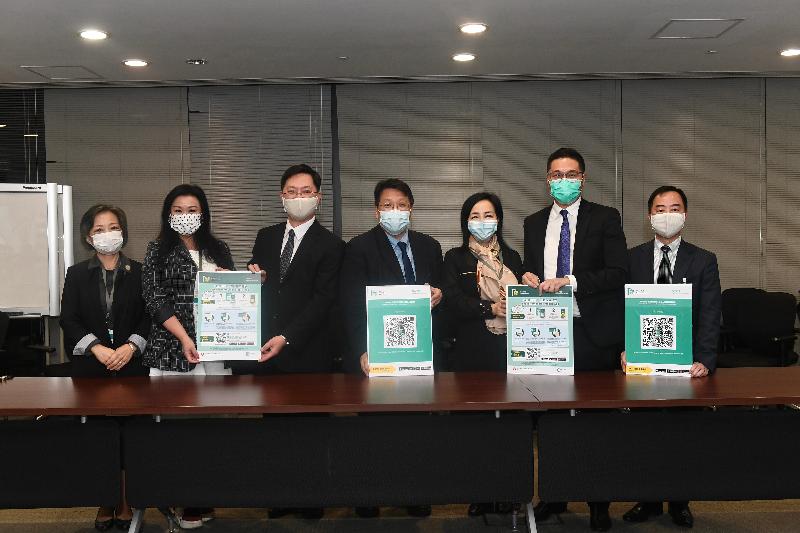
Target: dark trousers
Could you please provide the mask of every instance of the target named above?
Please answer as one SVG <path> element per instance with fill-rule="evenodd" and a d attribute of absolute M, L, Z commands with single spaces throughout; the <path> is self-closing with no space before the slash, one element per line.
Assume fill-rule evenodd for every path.
<path fill-rule="evenodd" d="M 620 355 L 623 343 L 623 338 L 619 343 L 612 346 L 598 346 L 590 337 L 586 329 L 585 319 L 576 317 L 573 321 L 573 337 L 575 360 L 575 371 L 613 370 L 620 368 Z"/>

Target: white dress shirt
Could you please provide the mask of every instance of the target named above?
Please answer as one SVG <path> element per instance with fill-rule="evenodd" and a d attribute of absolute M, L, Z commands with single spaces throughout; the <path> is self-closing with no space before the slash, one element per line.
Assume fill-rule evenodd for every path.
<path fill-rule="evenodd" d="M 549 217 L 545 236 L 544 257 L 544 280 L 556 278 L 557 268 L 558 250 L 563 219 L 561 212 L 562 208 L 553 203 Z M 582 200 L 580 196 L 574 203 L 565 208 L 568 213 L 567 218 L 569 222 L 570 236 L 570 272 L 567 276 L 574 294 L 578 290 L 576 277 L 571 274 L 574 264 L 574 249 L 579 207 Z M 580 317 L 580 312 L 573 294 L 573 313 L 575 317 Z"/>
<path fill-rule="evenodd" d="M 313 216 L 311 219 L 295 227 L 292 227 L 290 221 L 287 219 L 286 227 L 281 246 L 281 255 L 286 245 L 288 238 L 289 230 L 294 230 L 294 245 L 291 259 L 292 261 L 304 236 L 315 220 Z"/>
<path fill-rule="evenodd" d="M 657 283 L 659 269 L 663 256 L 661 248 L 665 244 L 656 237 L 654 240 L 654 257 L 653 278 L 653 282 Z M 681 237 L 679 237 L 667 246 L 669 246 L 670 250 L 667 254 L 670 267 L 670 271 L 673 276 L 672 283 L 681 283 L 681 280 L 674 279 L 674 275 L 675 263 L 678 251 L 681 241 Z"/>

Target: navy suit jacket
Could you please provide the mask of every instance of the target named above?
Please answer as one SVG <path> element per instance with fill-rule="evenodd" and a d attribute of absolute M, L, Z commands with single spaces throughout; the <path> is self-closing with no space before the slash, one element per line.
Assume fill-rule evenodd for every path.
<path fill-rule="evenodd" d="M 406 283 L 399 262 L 384 230 L 379 225 L 366 232 L 353 238 L 347 243 L 342 264 L 340 282 L 341 301 L 349 345 L 348 353 L 343 355 L 343 365 L 346 371 L 360 372 L 359 358 L 367 349 L 366 302 L 365 286 L 402 285 Z M 439 242 L 425 234 L 409 230 L 409 242 L 411 247 L 417 284 L 429 284 L 434 287 L 440 288 L 442 264 L 442 251 Z M 437 335 L 437 325 L 434 323 L 434 339 Z M 438 306 L 434 311 L 434 322 L 436 318 Z"/>
<path fill-rule="evenodd" d="M 573 256 L 572 273 L 578 282 L 575 296 L 587 334 L 596 345 L 603 347 L 621 346 L 624 338 L 624 286 L 628 269 L 626 240 L 621 226 L 621 217 L 616 209 L 582 199 L 578 213 Z M 544 256 L 545 236 L 552 205 L 527 217 L 524 222 L 524 257 L 523 272 L 531 272 L 544 280 Z"/>
<path fill-rule="evenodd" d="M 721 316 L 721 292 L 718 265 L 715 254 L 682 240 L 679 247 L 673 270 L 673 282 L 680 283 L 692 283 L 693 356 L 694 360 L 701 363 L 713 372 L 716 367 L 717 353 Z M 629 283 L 654 283 L 654 241 L 651 240 L 629 250 Z"/>

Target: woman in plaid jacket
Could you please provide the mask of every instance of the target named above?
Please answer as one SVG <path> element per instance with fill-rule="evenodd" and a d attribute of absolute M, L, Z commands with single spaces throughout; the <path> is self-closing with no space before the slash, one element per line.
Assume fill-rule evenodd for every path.
<path fill-rule="evenodd" d="M 220 374 L 229 373 L 222 362 L 200 363 L 195 341 L 196 334 L 194 313 L 195 281 L 198 270 L 234 270 L 233 260 L 228 245 L 211 234 L 211 213 L 204 191 L 196 185 L 183 184 L 175 187 L 165 198 L 161 215 L 161 230 L 157 239 L 149 243 L 142 270 L 143 299 L 153 320 L 143 360 L 144 365 L 150 367 L 150 376 L 177 374 Z"/>

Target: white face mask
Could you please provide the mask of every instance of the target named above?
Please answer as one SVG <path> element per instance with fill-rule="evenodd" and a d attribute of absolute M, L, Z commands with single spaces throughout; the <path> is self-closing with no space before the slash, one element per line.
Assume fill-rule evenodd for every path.
<path fill-rule="evenodd" d="M 677 234 L 683 229 L 685 222 L 685 213 L 669 212 L 671 213 L 658 213 L 650 216 L 651 227 L 658 236 L 665 238 L 671 238 Z"/>
<path fill-rule="evenodd" d="M 387 233 L 393 236 L 397 236 L 403 234 L 407 229 L 410 223 L 410 211 L 391 210 L 389 211 L 380 211 L 380 224 Z"/>
<path fill-rule="evenodd" d="M 122 247 L 124 241 L 122 231 L 118 230 L 114 230 L 112 231 L 97 233 L 91 237 L 91 244 L 99 254 L 108 255 L 115 255 Z"/>
<path fill-rule="evenodd" d="M 318 206 L 319 202 L 319 197 L 299 197 L 291 199 L 282 198 L 283 206 L 290 219 L 295 220 L 303 221 L 309 218 L 314 213 Z"/>
<path fill-rule="evenodd" d="M 174 213 L 169 216 L 170 227 L 179 234 L 185 236 L 194 234 L 200 227 L 202 223 L 202 213 L 184 213 L 178 214 Z"/>

